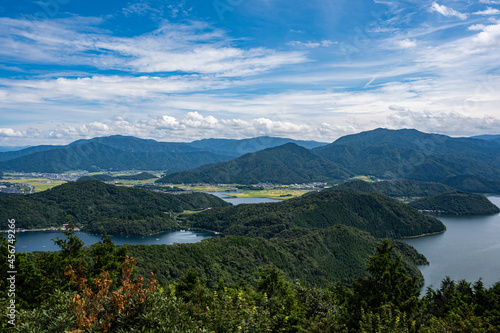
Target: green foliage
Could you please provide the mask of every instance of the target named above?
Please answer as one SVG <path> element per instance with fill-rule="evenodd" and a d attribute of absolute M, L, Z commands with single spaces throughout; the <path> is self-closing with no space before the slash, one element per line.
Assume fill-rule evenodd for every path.
<path fill-rule="evenodd" d="M 78 272 L 74 270 L 70 273 L 79 288 L 62 290 L 61 285 L 52 289 L 48 297 L 33 300 L 30 307 L 19 301 L 15 327 L 6 325 L 5 310 L 1 314 L 1 330 L 7 332 L 152 332 L 168 332 L 183 333 L 206 332 L 230 333 L 243 332 L 447 332 L 498 332 L 500 328 L 500 286 L 499 282 L 488 290 L 480 281 L 473 285 L 463 281 L 456 283 L 447 278 L 439 290 L 429 289 L 423 300 L 419 300 L 415 277 L 408 276 L 395 249 L 387 240 L 378 246 L 375 256 L 370 257 L 367 267 L 368 275 L 357 280 L 351 290 L 339 284 L 322 287 L 309 287 L 304 281 L 290 282 L 289 276 L 273 264 L 263 266 L 254 276 L 259 276 L 253 285 L 241 282 L 227 288 L 222 282 L 216 287 L 209 288 L 195 270 L 186 270 L 177 281 L 170 281 L 158 289 L 154 288 L 154 279 L 145 285 L 140 277 L 134 282 L 130 273 L 133 262 L 125 259 L 120 281 L 112 281 L 108 271 L 102 270 L 98 276 L 93 275 L 98 261 L 101 267 L 113 267 L 113 256 L 104 255 L 107 260 L 99 260 L 104 254 L 121 253 L 104 235 L 99 247 L 89 252 L 98 256 L 71 258 L 75 262 L 82 262 L 83 266 Z M 60 245 L 67 246 L 74 244 L 78 250 L 78 242 L 71 240 L 72 234 L 68 233 L 68 240 Z M 33 268 L 44 270 L 39 261 L 35 261 Z M 5 304 L 5 295 L 0 295 L 0 303 Z M 39 284 L 45 285 L 48 280 L 39 280 Z M 231 237 L 228 239 L 245 239 L 242 237 Z M 76 249 L 66 253 L 77 254 Z M 0 253 L 5 251 L 1 246 Z"/>
<path fill-rule="evenodd" d="M 438 183 L 424 182 L 408 179 L 401 179 L 397 180 L 373 182 L 371 183 L 360 180 L 353 181 L 344 183 L 338 186 L 336 189 L 352 191 L 360 193 L 380 193 L 395 198 L 400 198 L 425 197 L 432 196 L 452 191 L 454 191 L 453 187 Z"/>
<path fill-rule="evenodd" d="M 78 181 L 89 180 L 111 181 L 120 180 L 145 180 L 157 178 L 156 176 L 150 173 L 146 172 L 143 172 L 138 174 L 132 175 L 126 175 L 112 176 L 104 174 L 100 174 L 89 176 L 84 176 L 79 178 Z"/>
<path fill-rule="evenodd" d="M 495 214 L 500 212 L 500 209 L 492 203 L 485 197 L 481 195 L 461 192 L 457 192 L 455 191 L 413 201 L 409 205 L 417 209 L 431 211 L 444 214 L 465 215 L 478 215 Z"/>
<path fill-rule="evenodd" d="M 323 181 L 331 181 L 337 179 L 344 179 L 350 176 L 350 172 L 304 148 L 292 143 L 289 143 L 281 146 L 247 154 L 230 161 L 201 167 L 191 171 L 185 171 L 168 175 L 156 182 L 161 183 L 196 183 L 255 184 L 267 182 L 283 184 L 304 183 Z"/>
<path fill-rule="evenodd" d="M 494 327 L 500 328 L 500 283 L 498 282 L 490 288 L 485 288 L 481 280 L 477 281 L 474 285 L 464 280 L 456 282 L 447 277 L 443 280 L 440 288 L 436 290 L 428 289 L 425 298 L 428 314 L 433 316 L 432 324 L 433 332 L 437 332 L 437 328 L 445 328 L 449 331 L 455 329 L 466 332 L 495 332 Z"/>
<path fill-rule="evenodd" d="M 290 229 L 298 228 L 318 229 L 340 224 L 354 227 L 367 231 L 376 237 L 398 238 L 416 236 L 424 234 L 444 231 L 445 227 L 439 220 L 425 215 L 410 207 L 380 194 L 361 194 L 347 191 L 329 190 L 324 190 L 319 192 L 306 194 L 300 197 L 281 202 L 255 205 L 239 205 L 232 207 L 214 209 L 186 217 L 186 225 L 191 227 L 222 232 L 227 235 L 235 235 L 258 236 L 267 238 L 278 237 L 290 237 Z"/>
<path fill-rule="evenodd" d="M 315 286 L 326 286 L 330 283 L 339 281 L 346 285 L 351 285 L 357 277 L 365 275 L 365 261 L 368 256 L 372 255 L 378 241 L 365 232 L 345 226 L 335 226 L 327 229 L 317 230 L 305 230 L 301 236 L 290 239 L 279 238 L 268 240 L 261 238 L 235 236 L 208 239 L 195 244 L 157 245 L 140 245 L 127 247 L 131 256 L 139 259 L 138 272 L 142 275 L 153 272 L 162 285 L 180 278 L 187 269 L 194 269 L 210 288 L 216 288 L 220 281 L 226 285 L 238 285 L 241 281 L 256 286 L 255 277 L 258 268 L 273 263 L 291 280 L 301 279 Z M 415 276 L 421 276 L 412 259 L 420 255 L 412 248 L 408 246 L 396 251 L 404 256 L 404 264 Z"/>
<path fill-rule="evenodd" d="M 0 197 L 0 228 L 6 229 L 6 222 L 9 217 L 16 216 L 16 227 L 28 229 L 37 228 L 58 227 L 65 223 L 69 215 L 76 226 L 84 227 L 84 231 L 101 234 L 104 230 L 109 234 L 132 235 L 147 235 L 177 228 L 177 223 L 170 214 L 191 210 L 221 206 L 229 206 L 229 204 L 214 196 L 202 193 L 186 194 L 179 196 L 163 193 L 157 193 L 141 189 L 115 186 L 93 180 L 63 184 L 43 192 L 22 196 Z"/>

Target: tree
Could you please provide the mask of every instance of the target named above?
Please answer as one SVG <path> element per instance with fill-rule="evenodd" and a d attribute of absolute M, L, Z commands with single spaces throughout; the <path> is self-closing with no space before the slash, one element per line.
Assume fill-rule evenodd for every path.
<path fill-rule="evenodd" d="M 351 311 L 349 323 L 353 328 L 359 329 L 359 318 L 369 318 L 378 317 L 380 322 L 388 322 L 392 321 L 397 322 L 405 321 L 407 325 L 408 329 L 415 325 L 414 320 L 420 308 L 419 291 L 417 284 L 418 278 L 409 276 L 407 271 L 401 262 L 401 257 L 394 258 L 393 253 L 395 245 L 391 245 L 390 241 L 386 239 L 376 249 L 376 255 L 370 257 L 367 267 L 368 277 L 364 278 L 358 278 L 353 285 L 353 296 L 348 307 Z"/>

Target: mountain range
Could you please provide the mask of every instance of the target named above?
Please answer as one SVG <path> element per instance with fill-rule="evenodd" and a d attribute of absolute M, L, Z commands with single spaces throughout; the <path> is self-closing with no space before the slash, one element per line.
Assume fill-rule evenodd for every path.
<path fill-rule="evenodd" d="M 449 177 L 461 175 L 471 175 L 478 176 L 492 180 L 500 180 L 500 143 L 472 138 L 453 138 L 442 135 L 423 133 L 413 129 L 394 130 L 382 129 L 378 129 L 342 137 L 331 144 L 313 149 L 314 152 L 344 167 L 354 173 L 360 175 L 369 175 L 385 179 L 411 179 L 440 182 Z"/>
<path fill-rule="evenodd" d="M 370 176 L 381 179 L 411 179 L 429 182 L 440 182 L 462 190 L 476 192 L 469 184 L 493 184 L 491 193 L 498 193 L 500 178 L 500 145 L 495 136 L 464 138 L 454 138 L 443 135 L 423 133 L 413 129 L 392 130 L 376 129 L 342 137 L 329 144 L 311 141 L 299 141 L 290 139 L 263 137 L 241 140 L 209 139 L 184 143 L 171 143 L 140 139 L 133 137 L 115 136 L 76 141 L 66 146 L 39 146 L 17 151 L 0 153 L 0 171 L 60 172 L 74 170 L 106 171 L 141 170 L 165 170 L 166 176 L 160 181 L 171 183 L 233 183 L 248 184 L 268 182 L 285 184 L 311 182 L 336 182 L 358 175 Z"/>
<path fill-rule="evenodd" d="M 15 151 L 0 152 L 0 170 L 7 171 L 42 172 L 52 172 L 57 173 L 74 170 L 103 171 L 144 170 L 167 170 L 171 172 L 192 169 L 206 164 L 230 160 L 238 157 L 246 153 L 277 146 L 291 142 L 310 148 L 316 147 L 326 144 L 313 141 L 304 141 L 281 138 L 261 137 L 239 140 L 217 139 L 209 139 L 196 141 L 189 143 L 161 142 L 126 136 L 115 135 L 115 136 L 95 138 L 87 140 L 79 140 L 65 146 L 37 146 Z"/>

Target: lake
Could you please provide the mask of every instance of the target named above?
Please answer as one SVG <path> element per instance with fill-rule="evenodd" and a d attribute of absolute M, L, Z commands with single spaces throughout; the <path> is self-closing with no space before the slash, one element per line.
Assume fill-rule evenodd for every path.
<path fill-rule="evenodd" d="M 441 234 L 412 239 L 405 239 L 404 241 L 416 248 L 419 252 L 425 255 L 431 264 L 419 267 L 425 279 L 424 291 L 429 285 L 436 289 L 440 286 L 442 280 L 447 276 L 456 281 L 464 279 L 469 282 L 476 282 L 480 277 L 485 285 L 489 286 L 500 280 L 500 214 L 485 216 L 436 216 L 446 225 L 447 230 Z M 500 207 L 500 196 L 487 197 L 491 202 Z"/>
<path fill-rule="evenodd" d="M 216 234 L 207 232 L 182 230 L 180 231 L 174 231 L 164 232 L 156 235 L 148 236 L 119 236 L 111 235 L 110 237 L 116 245 L 123 245 L 127 244 L 131 245 L 144 244 L 164 244 L 171 245 L 177 243 L 194 243 L 209 238 L 217 236 Z M 56 251 L 60 248 L 55 245 L 52 239 L 59 238 L 64 238 L 64 233 L 57 231 L 28 231 L 15 234 L 17 237 L 16 250 L 18 252 L 51 251 Z M 75 232 L 75 235 L 83 241 L 85 245 L 91 245 L 100 241 L 102 236 L 82 232 Z"/>
<path fill-rule="evenodd" d="M 243 204 L 251 204 L 262 203 L 279 202 L 283 200 L 267 198 L 247 197 L 230 197 L 239 193 L 235 192 L 208 192 L 208 193 L 218 197 L 234 205 Z"/>

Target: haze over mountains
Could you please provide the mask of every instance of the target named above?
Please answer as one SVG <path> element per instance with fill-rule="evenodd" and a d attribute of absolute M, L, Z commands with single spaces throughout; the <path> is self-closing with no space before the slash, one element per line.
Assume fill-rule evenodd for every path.
<path fill-rule="evenodd" d="M 423 133 L 412 129 L 395 130 L 378 129 L 346 136 L 329 144 L 280 138 L 262 137 L 241 140 L 211 139 L 196 141 L 189 143 L 171 143 L 140 139 L 133 137 L 115 136 L 76 141 L 69 145 L 60 147 L 46 146 L 31 147 L 23 150 L 0 153 L 0 171 L 59 172 L 74 170 L 103 171 L 143 170 L 164 170 L 168 174 L 160 181 L 171 183 L 194 183 L 198 182 L 250 184 L 264 182 L 288 184 L 310 182 L 336 182 L 357 175 L 371 176 L 382 179 L 411 179 L 444 183 L 461 190 L 471 191 L 471 184 L 480 184 L 484 188 L 488 184 L 496 190 L 500 181 L 500 144 L 495 136 L 483 136 L 472 138 L 453 138 L 443 135 Z"/>

